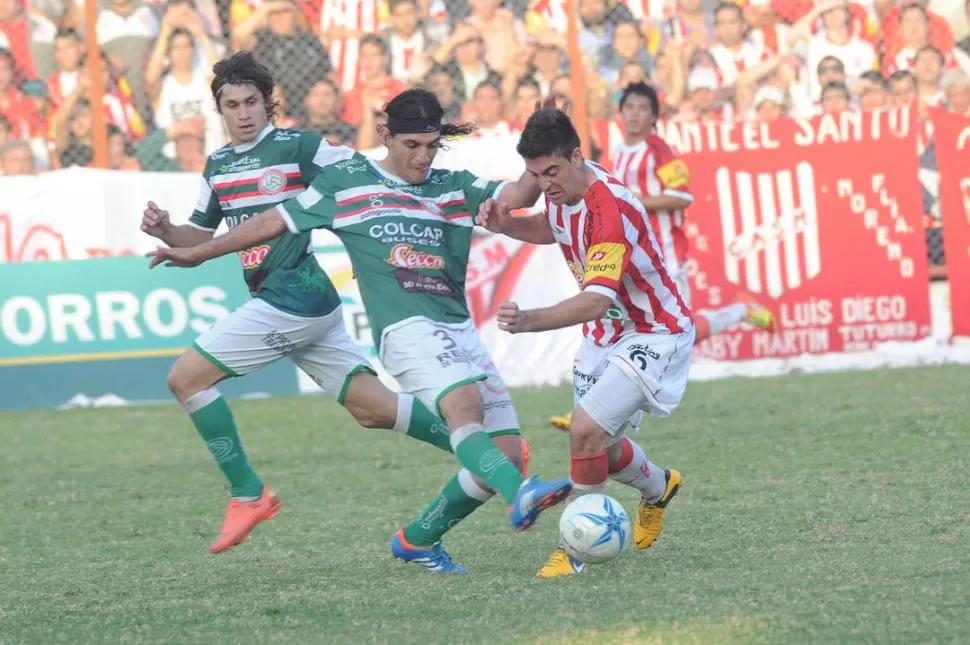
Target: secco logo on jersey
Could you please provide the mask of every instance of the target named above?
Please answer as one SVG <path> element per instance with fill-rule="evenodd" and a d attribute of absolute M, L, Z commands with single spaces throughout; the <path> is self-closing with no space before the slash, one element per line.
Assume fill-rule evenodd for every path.
<path fill-rule="evenodd" d="M 586 264 L 583 269 L 585 283 L 598 278 L 603 278 L 616 281 L 620 279 L 623 257 L 625 252 L 624 245 L 617 243 L 600 243 L 592 246 L 589 251 Z"/>
<path fill-rule="evenodd" d="M 444 233 L 443 228 L 414 222 L 410 223 L 391 222 L 371 225 L 368 232 L 371 237 L 385 243 L 399 243 L 422 244 L 430 246 L 440 246 L 442 242 Z"/>
<path fill-rule="evenodd" d="M 440 270 L 444 268 L 445 264 L 443 257 L 415 250 L 411 244 L 397 244 L 391 249 L 390 257 L 385 260 L 393 266 L 409 269 L 429 269 Z"/>
<path fill-rule="evenodd" d="M 280 171 L 275 169 L 271 169 L 261 175 L 258 182 L 258 186 L 260 193 L 264 194 L 271 195 L 281 192 L 286 186 L 286 176 Z"/>
<path fill-rule="evenodd" d="M 814 173 L 810 164 L 802 162 L 796 165 L 794 174 L 788 169 L 754 175 L 746 172 L 733 173 L 725 166 L 716 170 L 715 177 L 723 233 L 725 277 L 731 283 L 756 294 L 766 294 L 776 299 L 787 289 L 796 289 L 820 274 L 820 249 Z"/>
<path fill-rule="evenodd" d="M 261 265 L 270 250 L 270 246 L 266 245 L 261 245 L 239 252 L 243 269 L 248 270 L 257 268 Z"/>

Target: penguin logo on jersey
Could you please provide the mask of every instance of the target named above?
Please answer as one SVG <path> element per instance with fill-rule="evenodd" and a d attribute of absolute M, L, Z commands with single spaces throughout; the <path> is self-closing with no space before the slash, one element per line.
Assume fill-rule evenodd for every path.
<path fill-rule="evenodd" d="M 259 189 L 262 194 L 272 195 L 280 192 L 286 187 L 286 176 L 278 170 L 271 169 L 261 175 L 258 184 Z"/>

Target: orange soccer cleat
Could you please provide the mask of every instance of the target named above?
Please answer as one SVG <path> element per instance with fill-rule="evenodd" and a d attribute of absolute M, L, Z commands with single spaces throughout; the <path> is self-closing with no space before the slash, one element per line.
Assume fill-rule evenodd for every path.
<path fill-rule="evenodd" d="M 270 488 L 264 485 L 261 496 L 254 500 L 231 499 L 227 506 L 224 523 L 218 537 L 210 544 L 209 551 L 214 554 L 225 551 L 245 541 L 256 526 L 275 517 L 281 506 L 280 498 L 274 494 Z"/>

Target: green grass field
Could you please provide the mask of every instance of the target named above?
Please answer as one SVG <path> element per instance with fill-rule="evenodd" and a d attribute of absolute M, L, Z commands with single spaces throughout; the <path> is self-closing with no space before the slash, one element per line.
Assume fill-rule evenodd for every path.
<path fill-rule="evenodd" d="M 5 501 L 0 527 L 0 643 L 396 643 L 970 643 L 970 499 L 967 472 L 970 443 L 965 398 L 970 369 L 946 367 L 692 384 L 675 417 L 650 423 L 638 437 L 656 462 L 682 469 L 687 485 L 671 507 L 660 543 L 564 581 L 533 578 L 555 541 L 558 512 L 549 512 L 529 534 L 515 534 L 494 500 L 448 536 L 448 548 L 471 574 L 444 578 L 392 560 L 387 549 L 390 534 L 424 506 L 457 467 L 447 455 L 394 433 L 359 429 L 341 409 L 320 397 L 239 402 L 233 407 L 256 467 L 283 497 L 283 510 L 275 520 L 258 528 L 248 543 L 220 556 L 208 556 L 205 546 L 218 529 L 225 500 L 224 481 L 186 418 L 176 405 L 54 413 L 0 414 L 0 486 Z M 566 388 L 515 392 L 525 432 L 535 447 L 534 470 L 548 477 L 568 473 L 566 438 L 545 423 L 570 400 Z M 637 499 L 631 490 L 613 484 L 608 490 L 633 512 Z"/>

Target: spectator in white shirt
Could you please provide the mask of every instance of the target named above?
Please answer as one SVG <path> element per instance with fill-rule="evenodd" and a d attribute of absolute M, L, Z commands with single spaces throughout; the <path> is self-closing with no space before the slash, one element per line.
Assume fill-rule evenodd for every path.
<path fill-rule="evenodd" d="M 391 25 L 384 30 L 383 35 L 389 46 L 391 61 L 391 75 L 406 83 L 418 82 L 426 77 L 432 66 L 431 56 L 439 44 L 429 37 L 420 19 L 420 11 L 416 0 L 390 0 Z"/>
<path fill-rule="evenodd" d="M 723 2 L 715 9 L 714 16 L 715 26 L 718 42 L 711 46 L 708 50 L 716 63 L 721 86 L 731 86 L 736 83 L 739 74 L 769 60 L 769 55 L 764 48 L 745 40 L 746 23 L 741 8 L 732 2 Z"/>
<path fill-rule="evenodd" d="M 809 94 L 817 97 L 823 84 L 814 72 L 822 60 L 828 57 L 834 57 L 841 61 L 848 86 L 852 87 L 862 74 L 876 68 L 877 56 L 871 44 L 853 35 L 851 27 L 851 15 L 845 0 L 838 0 L 818 4 L 807 14 L 797 22 L 790 36 L 793 46 L 796 40 L 801 41 L 796 50 L 806 62 L 808 72 Z M 823 29 L 814 36 L 810 36 L 813 24 L 820 16 Z"/>

